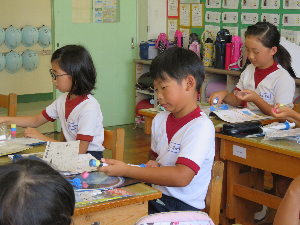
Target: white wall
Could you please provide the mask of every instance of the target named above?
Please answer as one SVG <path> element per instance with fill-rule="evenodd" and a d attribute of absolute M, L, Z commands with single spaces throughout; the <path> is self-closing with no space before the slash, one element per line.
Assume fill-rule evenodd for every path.
<path fill-rule="evenodd" d="M 0 0 L 0 27 L 7 28 L 11 25 L 20 29 L 29 24 L 38 28 L 44 25 L 51 27 L 51 0 L 28 0 L 24 1 L 16 0 Z M 5 69 L 0 72 L 0 93 L 2 94 L 15 93 L 19 95 L 41 93 L 48 93 L 53 91 L 53 85 L 48 71 L 51 67 L 50 61 L 51 57 L 51 53 L 50 55 L 39 55 L 39 66 L 32 72 L 26 72 L 22 67 L 17 73 L 13 74 L 8 73 Z M 17 48 L 13 49 L 21 54 L 28 49 L 39 52 L 46 50 L 52 50 L 51 46 L 45 49 L 42 48 L 38 43 L 31 47 L 27 48 L 21 43 Z M 4 42 L 0 47 L 0 53 L 6 53 L 10 51 L 6 46 Z"/>

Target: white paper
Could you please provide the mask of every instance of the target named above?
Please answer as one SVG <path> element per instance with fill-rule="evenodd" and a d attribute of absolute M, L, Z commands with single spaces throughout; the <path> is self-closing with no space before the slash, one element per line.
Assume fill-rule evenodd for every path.
<path fill-rule="evenodd" d="M 284 0 L 283 3 L 283 9 L 300 9 L 300 4 L 299 0 Z"/>
<path fill-rule="evenodd" d="M 238 12 L 223 12 L 222 15 L 222 22 L 225 23 L 237 23 L 238 21 Z"/>
<path fill-rule="evenodd" d="M 299 26 L 300 24 L 300 14 L 283 14 L 282 17 L 282 26 Z"/>
<path fill-rule="evenodd" d="M 206 8 L 221 8 L 221 1 L 219 0 L 206 0 Z"/>
<path fill-rule="evenodd" d="M 233 155 L 246 159 L 246 148 L 241 147 L 236 145 L 233 145 Z"/>
<path fill-rule="evenodd" d="M 189 44 L 189 29 L 184 28 L 180 28 L 181 33 L 182 31 L 183 39 L 183 48 L 187 49 Z"/>
<path fill-rule="evenodd" d="M 291 30 L 281 29 L 281 37 L 283 37 L 288 41 L 293 43 L 297 45 L 298 46 L 293 46 L 293 50 L 292 48 L 293 51 L 295 47 L 296 48 L 298 52 L 300 47 L 298 47 L 300 43 L 300 31 L 295 31 Z M 296 56 L 299 58 L 299 55 Z M 289 50 L 288 50 L 289 52 L 291 51 Z"/>
<path fill-rule="evenodd" d="M 205 17 L 205 21 L 207 22 L 211 22 L 220 23 L 220 20 L 221 12 L 207 11 L 206 10 Z"/>
<path fill-rule="evenodd" d="M 258 7 L 259 1 L 257 0 L 241 0 L 241 8 L 244 9 L 258 9 Z"/>
<path fill-rule="evenodd" d="M 202 16 L 203 12 L 202 10 L 203 10 L 202 4 L 192 4 L 192 26 L 198 26 L 202 27 L 203 25 L 203 20 Z"/>
<path fill-rule="evenodd" d="M 238 9 L 238 7 L 239 1 L 237 0 L 223 0 L 222 7 L 222 8 L 233 9 Z"/>
<path fill-rule="evenodd" d="M 178 17 L 178 0 L 168 0 L 168 16 L 174 17 Z"/>
<path fill-rule="evenodd" d="M 279 26 L 279 24 L 280 14 L 276 14 L 262 13 L 261 16 L 261 21 L 265 22 L 269 22 L 275 25 L 275 26 Z"/>
<path fill-rule="evenodd" d="M 213 111 L 213 113 L 217 115 L 220 119 L 230 123 L 234 123 L 248 121 L 258 120 L 262 120 L 267 119 L 272 117 L 260 116 L 258 115 L 246 108 L 243 109 L 239 109 L 225 110 L 221 110 Z"/>
<path fill-rule="evenodd" d="M 24 137 L 20 138 L 10 139 L 9 142 L 22 144 L 27 145 L 35 145 L 41 143 L 46 143 L 45 141 L 33 138 Z"/>
<path fill-rule="evenodd" d="M 261 0 L 261 8 L 264 9 L 279 9 L 280 7 L 280 1 L 278 0 Z"/>
<path fill-rule="evenodd" d="M 180 25 L 183 26 L 190 26 L 190 4 L 180 4 Z"/>
<path fill-rule="evenodd" d="M 60 171 L 76 172 L 77 170 L 79 148 L 79 146 L 80 140 L 76 141 L 64 142 L 47 142 L 46 148 L 44 153 L 43 160 L 47 162 L 51 165 L 56 169 Z"/>
<path fill-rule="evenodd" d="M 217 34 L 220 30 L 220 26 L 209 25 L 205 25 L 205 29 L 206 31 L 210 31 L 212 33 L 213 37 L 214 40 Z M 205 37 L 204 40 L 206 40 L 209 36 L 211 39 L 211 35 L 209 33 L 205 33 Z"/>
<path fill-rule="evenodd" d="M 175 20 L 169 19 L 168 22 L 168 40 L 170 41 L 174 41 L 175 31 L 176 33 L 177 27 L 177 20 Z"/>
<path fill-rule="evenodd" d="M 241 23 L 244 24 L 256 24 L 258 21 L 258 13 L 241 13 Z"/>
<path fill-rule="evenodd" d="M 223 29 L 227 29 L 229 31 L 230 35 L 235 36 L 233 35 L 238 36 L 238 27 L 236 26 L 237 27 L 227 26 L 223 26 Z"/>

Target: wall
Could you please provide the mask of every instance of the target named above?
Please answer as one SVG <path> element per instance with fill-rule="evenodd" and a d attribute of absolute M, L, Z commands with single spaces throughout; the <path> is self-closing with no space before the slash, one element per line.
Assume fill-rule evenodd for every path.
<path fill-rule="evenodd" d="M 104 120 L 104 126 L 110 126 L 134 123 L 134 98 L 135 73 L 133 59 L 137 57 L 137 44 L 135 43 L 135 48 L 131 49 L 131 36 L 136 40 L 137 19 L 136 12 L 136 1 L 130 0 L 120 0 L 120 21 L 115 23 L 72 23 L 72 2 L 64 0 L 53 0 L 53 18 L 52 22 L 55 28 L 54 35 L 54 45 L 56 49 L 68 44 L 83 44 L 89 51 L 93 59 L 97 72 L 97 82 L 94 96 L 100 104 Z M 55 93 L 56 97 L 60 94 L 57 90 Z"/>
<path fill-rule="evenodd" d="M 51 4 L 50 0 L 28 0 L 24 1 L 16 0 L 0 0 L 0 27 L 7 28 L 11 25 L 20 29 L 27 25 L 31 25 L 40 28 L 42 25 L 51 26 Z M 5 69 L 0 72 L 0 93 L 3 94 L 15 93 L 19 95 L 41 93 L 48 93 L 53 91 L 52 82 L 48 71 L 51 67 L 50 60 L 51 55 L 39 55 L 39 66 L 32 72 L 26 72 L 22 67 L 17 73 L 13 74 L 8 73 Z M 43 49 L 38 43 L 31 47 L 27 48 L 21 43 L 14 51 L 22 53 L 28 49 L 41 52 Z M 6 46 L 4 42 L 0 47 L 0 53 L 6 53 L 10 51 Z M 43 50 L 52 50 L 51 46 Z"/>

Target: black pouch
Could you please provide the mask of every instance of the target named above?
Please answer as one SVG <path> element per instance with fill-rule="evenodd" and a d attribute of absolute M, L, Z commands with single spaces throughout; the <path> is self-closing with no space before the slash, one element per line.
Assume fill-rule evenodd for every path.
<path fill-rule="evenodd" d="M 261 122 L 259 121 L 244 121 L 246 122 L 236 123 L 232 123 L 224 124 L 222 129 L 222 133 L 224 134 L 233 136 L 238 137 L 242 137 L 253 134 L 262 133 L 263 131 L 261 128 Z"/>

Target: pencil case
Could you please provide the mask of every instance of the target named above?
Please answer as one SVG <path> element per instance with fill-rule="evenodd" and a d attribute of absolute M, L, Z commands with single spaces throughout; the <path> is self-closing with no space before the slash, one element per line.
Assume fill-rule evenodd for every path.
<path fill-rule="evenodd" d="M 236 123 L 232 123 L 224 124 L 222 129 L 222 133 L 224 134 L 231 135 L 244 136 L 252 134 L 261 133 L 263 132 L 261 128 L 261 122 L 259 121 L 244 121 L 246 122 Z"/>

